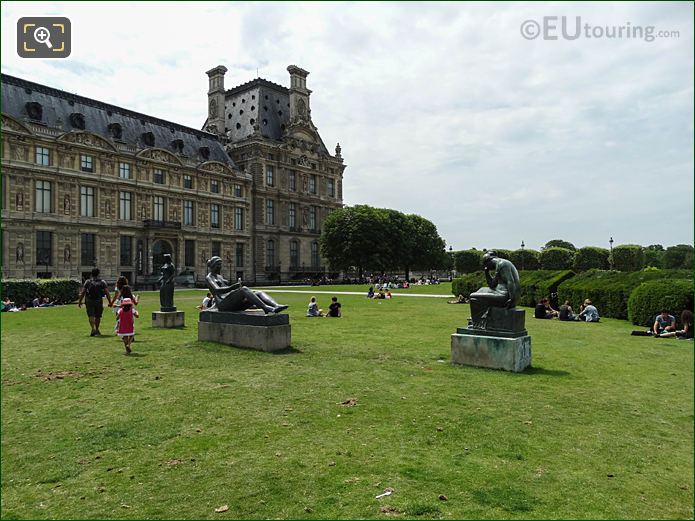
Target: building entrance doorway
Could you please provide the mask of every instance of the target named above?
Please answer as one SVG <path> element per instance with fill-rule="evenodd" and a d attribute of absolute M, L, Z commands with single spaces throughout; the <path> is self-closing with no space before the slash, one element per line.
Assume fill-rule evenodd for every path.
<path fill-rule="evenodd" d="M 152 273 L 155 274 L 159 273 L 161 267 L 164 263 L 164 255 L 167 254 L 173 255 L 173 249 L 171 244 L 168 240 L 159 239 L 154 242 L 152 250 L 153 254 L 153 260 Z"/>

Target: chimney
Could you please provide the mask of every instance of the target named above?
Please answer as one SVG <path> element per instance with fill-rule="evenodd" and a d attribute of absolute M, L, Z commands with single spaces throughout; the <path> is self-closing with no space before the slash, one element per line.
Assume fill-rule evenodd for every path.
<path fill-rule="evenodd" d="M 306 78 L 309 72 L 294 65 L 289 65 L 286 70 L 290 73 L 290 122 L 303 121 L 311 121 L 310 98 L 311 90 L 307 89 L 306 84 Z"/>
<path fill-rule="evenodd" d="M 220 65 L 206 72 L 209 78 L 208 103 L 208 120 L 206 130 L 221 135 L 225 135 L 224 119 L 225 103 L 224 76 L 228 69 Z"/>

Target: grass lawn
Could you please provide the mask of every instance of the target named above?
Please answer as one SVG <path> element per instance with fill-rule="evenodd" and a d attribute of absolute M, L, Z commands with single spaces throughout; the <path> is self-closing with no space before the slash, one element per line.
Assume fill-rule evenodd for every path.
<path fill-rule="evenodd" d="M 366 295 L 370 286 L 374 288 L 374 285 L 364 284 L 354 284 L 352 285 L 309 286 L 311 285 L 297 286 L 263 286 L 269 288 L 284 289 L 288 290 L 317 291 L 359 292 Z M 391 289 L 392 294 L 422 294 L 445 295 L 452 295 L 451 282 L 443 282 L 436 285 L 412 285 L 407 289 Z M 260 287 L 253 289 L 262 289 Z"/>
<path fill-rule="evenodd" d="M 307 518 L 693 518 L 693 343 L 631 336 L 632 324 L 609 319 L 597 324 L 526 320 L 532 339 L 533 369 L 520 374 L 450 365 L 450 334 L 467 320 L 468 307 L 432 298 L 397 298 L 390 301 L 370 301 L 360 296 L 341 296 L 343 319 L 305 319 L 307 295 L 277 293 L 278 300 L 290 305 L 294 349 L 276 355 L 197 341 L 197 306 L 203 291 L 179 291 L 175 303 L 187 313 L 185 330 L 153 330 L 149 315 L 159 303 L 156 293 L 142 293 L 134 356 L 126 357 L 121 343 L 114 335 L 91 339 L 84 309 L 68 306 L 2 314 L 2 518 Z M 101 332 L 109 334 L 115 320 L 107 312 Z M 391 496 L 374 499 L 388 487 L 394 490 Z M 319 304 L 326 309 L 329 295 L 319 295 Z"/>

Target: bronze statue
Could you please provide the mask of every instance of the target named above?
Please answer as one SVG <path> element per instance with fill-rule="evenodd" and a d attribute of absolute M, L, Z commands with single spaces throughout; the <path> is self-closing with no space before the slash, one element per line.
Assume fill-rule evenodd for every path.
<path fill-rule="evenodd" d="M 281 305 L 263 291 L 253 291 L 240 283 L 231 284 L 221 276 L 222 260 L 219 256 L 214 256 L 207 261 L 209 272 L 206 277 L 206 281 L 215 303 L 212 309 L 225 312 L 235 312 L 244 311 L 255 306 L 256 308 L 261 309 L 266 313 L 278 313 L 288 308 L 288 305 Z"/>
<path fill-rule="evenodd" d="M 478 329 L 487 329 L 491 324 L 487 321 L 492 308 L 502 308 L 508 310 L 514 308 L 519 298 L 521 289 L 518 271 L 510 261 L 499 257 L 495 251 L 489 250 L 483 257 L 483 264 L 487 287 L 483 287 L 470 295 L 471 316 L 471 327 Z M 496 272 L 493 278 L 490 273 L 491 269 Z"/>
<path fill-rule="evenodd" d="M 160 310 L 163 312 L 169 312 L 176 311 L 173 298 L 176 270 L 170 254 L 164 254 L 164 263 L 161 268 L 161 276 L 158 281 L 160 284 Z"/>

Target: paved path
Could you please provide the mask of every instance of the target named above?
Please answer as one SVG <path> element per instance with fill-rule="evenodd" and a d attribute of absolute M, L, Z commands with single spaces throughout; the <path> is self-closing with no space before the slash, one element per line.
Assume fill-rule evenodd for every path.
<path fill-rule="evenodd" d="M 269 292 L 291 293 L 316 294 L 345 295 L 362 295 L 366 297 L 366 292 L 364 291 L 357 292 L 341 291 L 323 291 L 301 290 L 279 289 L 275 287 L 266 288 L 258 287 L 253 290 L 261 290 Z M 418 297 L 441 298 L 454 298 L 450 295 L 427 294 L 417 293 L 398 293 L 392 292 L 392 297 Z"/>

